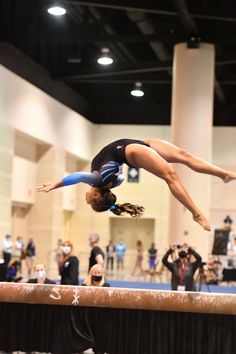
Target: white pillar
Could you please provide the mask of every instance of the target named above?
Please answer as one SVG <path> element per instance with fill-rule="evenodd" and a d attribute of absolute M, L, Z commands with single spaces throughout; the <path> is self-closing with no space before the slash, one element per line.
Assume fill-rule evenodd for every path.
<path fill-rule="evenodd" d="M 187 150 L 193 154 L 205 160 L 211 161 L 212 147 L 213 103 L 214 85 L 214 46 L 210 44 L 201 43 L 199 48 L 193 49 L 188 48 L 186 43 L 182 43 L 175 46 L 174 56 L 173 71 L 172 104 L 172 123 L 171 128 L 172 142 L 176 145 Z M 192 214 L 171 196 L 170 202 L 169 241 L 172 243 L 180 243 L 187 242 L 195 246 L 205 259 L 207 258 L 208 248 L 208 233 L 192 220 Z M 197 173 L 184 166 L 175 164 L 174 167 L 181 179 L 184 185 L 195 203 L 208 219 L 209 216 L 211 184 L 211 177 L 206 175 Z"/>

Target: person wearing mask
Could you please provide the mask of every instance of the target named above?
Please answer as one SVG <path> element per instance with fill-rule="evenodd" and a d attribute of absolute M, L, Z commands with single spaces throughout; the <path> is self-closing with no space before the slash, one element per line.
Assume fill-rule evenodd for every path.
<path fill-rule="evenodd" d="M 59 267 L 59 273 L 61 277 L 61 282 L 59 282 L 63 285 L 79 285 L 79 260 L 73 253 L 73 246 L 71 242 L 69 241 L 65 241 L 62 246 L 63 255 L 62 256 L 62 260 Z"/>
<path fill-rule="evenodd" d="M 155 246 L 155 243 L 152 243 L 151 246 L 148 251 L 149 259 L 149 271 L 152 272 L 156 270 L 157 262 L 157 253 L 158 251 Z"/>
<path fill-rule="evenodd" d="M 112 241 L 110 239 L 109 243 L 106 248 L 106 268 L 108 272 L 109 269 L 109 267 L 112 272 L 114 268 L 114 259 L 115 247 Z"/>
<path fill-rule="evenodd" d="M 35 241 L 31 238 L 29 238 L 29 240 L 26 246 L 25 252 L 26 256 L 26 265 L 28 269 L 28 276 L 30 276 L 33 270 L 34 265 L 34 261 L 36 253 L 36 248 L 34 242 Z"/>
<path fill-rule="evenodd" d="M 7 268 L 7 277 L 6 281 L 9 282 L 20 282 L 22 280 L 22 276 L 19 275 L 20 264 L 18 260 L 16 259 L 14 259 L 10 261 Z"/>
<path fill-rule="evenodd" d="M 167 267 L 172 274 L 171 285 L 172 290 L 185 291 L 196 291 L 194 284 L 194 274 L 196 270 L 200 267 L 202 260 L 201 256 L 194 250 L 186 244 L 178 247 L 178 255 L 177 259 L 172 262 L 168 261 L 169 256 L 173 254 L 177 249 L 177 245 L 170 246 L 169 250 L 164 254 L 162 261 L 163 265 Z M 195 260 L 191 262 L 191 256 L 194 256 Z"/>
<path fill-rule="evenodd" d="M 63 246 L 63 241 L 62 239 L 58 239 L 56 247 L 54 251 L 55 251 L 55 261 L 57 265 L 58 269 L 59 269 L 60 264 L 62 260 L 63 254 L 62 248 Z"/>
<path fill-rule="evenodd" d="M 89 261 L 89 267 L 88 271 L 91 269 L 93 265 L 97 264 L 104 265 L 104 260 L 105 256 L 103 251 L 99 246 L 99 242 L 100 238 L 98 234 L 96 233 L 91 233 L 89 237 L 89 244 L 91 248 L 90 256 Z"/>
<path fill-rule="evenodd" d="M 136 269 L 138 269 L 140 270 L 140 274 L 143 275 L 144 273 L 143 264 L 143 260 L 144 246 L 141 240 L 138 240 L 136 243 L 136 251 L 137 253 L 135 262 L 134 267 L 132 272 L 132 276 L 134 276 L 136 271 Z"/>
<path fill-rule="evenodd" d="M 82 285 L 87 286 L 93 286 L 106 287 L 110 287 L 110 285 L 109 283 L 105 281 L 104 270 L 103 266 L 100 264 L 95 264 L 90 270 L 86 278 L 82 284 Z"/>
<path fill-rule="evenodd" d="M 116 255 L 117 266 L 117 270 L 124 269 L 124 257 L 126 250 L 126 246 L 123 240 L 119 240 L 115 247 Z"/>
<path fill-rule="evenodd" d="M 48 284 L 56 284 L 56 282 L 48 278 L 47 279 L 46 268 L 44 264 L 38 264 L 34 266 L 34 272 L 35 276 L 27 281 L 27 283 Z"/>
<path fill-rule="evenodd" d="M 4 261 L 7 267 L 10 261 L 12 256 L 13 244 L 11 236 L 12 235 L 6 234 L 3 240 L 3 246 L 2 253 Z"/>
<path fill-rule="evenodd" d="M 19 262 L 19 272 L 21 275 L 22 271 L 22 261 L 24 254 L 24 242 L 22 237 L 21 236 L 17 236 L 15 244 L 14 254 L 14 258 Z"/>

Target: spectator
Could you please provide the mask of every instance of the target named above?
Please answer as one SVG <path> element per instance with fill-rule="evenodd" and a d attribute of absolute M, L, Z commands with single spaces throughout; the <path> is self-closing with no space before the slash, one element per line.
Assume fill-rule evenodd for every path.
<path fill-rule="evenodd" d="M 79 285 L 79 261 L 77 257 L 73 254 L 73 246 L 71 242 L 66 240 L 63 244 L 62 248 L 63 252 L 62 260 L 59 267 L 59 273 L 61 276 L 61 284 L 68 285 Z"/>
<path fill-rule="evenodd" d="M 105 281 L 104 270 L 104 269 L 101 264 L 95 264 L 90 270 L 85 280 L 82 285 L 89 286 L 109 287 L 110 287 L 110 284 Z"/>
<path fill-rule="evenodd" d="M 35 276 L 34 278 L 31 278 L 26 282 L 29 283 L 48 284 L 56 284 L 56 282 L 47 278 L 46 272 L 46 268 L 44 264 L 38 264 L 34 266 L 34 270 Z"/>
<path fill-rule="evenodd" d="M 0 282 L 5 282 L 7 279 L 7 268 L 3 258 L 0 258 Z"/>
<path fill-rule="evenodd" d="M 196 291 L 194 284 L 194 274 L 196 270 L 200 267 L 202 259 L 200 255 L 190 247 L 186 244 L 185 244 L 178 249 L 178 258 L 172 262 L 168 261 L 169 256 L 173 254 L 177 249 L 177 245 L 170 246 L 169 250 L 166 253 L 163 257 L 162 261 L 163 265 L 167 267 L 171 271 L 172 275 L 171 284 L 172 290 L 187 291 Z M 191 263 L 190 256 L 193 255 L 196 260 Z"/>
<path fill-rule="evenodd" d="M 17 236 L 14 249 L 14 257 L 19 263 L 19 269 L 20 275 L 22 272 L 22 260 L 24 256 L 24 242 L 22 237 L 21 236 Z"/>
<path fill-rule="evenodd" d="M 59 268 L 59 267 L 63 257 L 63 253 L 62 246 L 63 248 L 63 243 L 62 239 L 58 239 L 56 248 L 55 249 L 55 260 L 57 264 L 58 270 Z"/>
<path fill-rule="evenodd" d="M 100 238 L 98 234 L 96 233 L 92 233 L 89 237 L 89 244 L 91 248 L 90 256 L 89 261 L 89 267 L 88 272 L 92 267 L 92 266 L 96 264 L 100 264 L 103 265 L 105 256 L 103 251 L 102 250 L 99 246 L 99 242 Z"/>
<path fill-rule="evenodd" d="M 230 228 L 233 222 L 232 217 L 231 219 L 230 215 L 226 215 L 225 219 L 224 220 L 224 225 L 230 226 Z"/>
<path fill-rule="evenodd" d="M 11 236 L 12 235 L 6 234 L 3 240 L 3 251 L 2 251 L 4 262 L 7 267 L 10 261 L 12 256 L 13 244 Z"/>
<path fill-rule="evenodd" d="M 22 280 L 22 276 L 19 275 L 20 264 L 18 260 L 14 259 L 16 260 L 11 260 L 8 265 L 7 270 L 6 280 L 9 282 L 20 282 L 18 281 Z"/>
<path fill-rule="evenodd" d="M 113 271 L 114 259 L 115 247 L 111 240 L 110 239 L 109 243 L 106 248 L 106 268 L 108 271 L 110 267 L 111 271 Z"/>
<path fill-rule="evenodd" d="M 115 247 L 117 263 L 117 270 L 124 269 L 124 257 L 126 250 L 126 246 L 123 241 L 124 240 L 119 240 Z"/>
<path fill-rule="evenodd" d="M 143 259 L 144 247 L 142 241 L 138 240 L 136 243 L 136 250 L 137 252 L 136 259 L 132 273 L 132 277 L 135 273 L 137 268 L 140 269 L 141 275 L 144 273 L 143 266 Z"/>
<path fill-rule="evenodd" d="M 35 241 L 31 238 L 29 238 L 28 244 L 27 244 L 25 252 L 26 252 L 26 264 L 28 271 L 28 276 L 30 276 L 33 270 L 34 265 L 34 261 L 36 253 L 36 248 L 34 242 Z"/>
<path fill-rule="evenodd" d="M 157 260 L 157 254 L 158 250 L 155 247 L 155 243 L 152 243 L 151 246 L 148 251 L 149 259 L 149 271 L 151 272 L 156 270 Z"/>

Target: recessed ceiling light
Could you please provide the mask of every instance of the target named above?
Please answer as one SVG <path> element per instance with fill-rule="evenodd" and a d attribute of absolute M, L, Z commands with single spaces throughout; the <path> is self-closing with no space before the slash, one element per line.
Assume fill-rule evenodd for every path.
<path fill-rule="evenodd" d="M 140 97 L 144 96 L 144 91 L 142 89 L 142 84 L 141 82 L 137 82 L 134 84 L 134 88 L 133 88 L 130 93 L 131 95 L 136 97 Z"/>
<path fill-rule="evenodd" d="M 102 48 L 101 53 L 102 53 L 100 57 L 101 58 L 98 58 L 97 62 L 101 65 L 109 65 L 113 63 L 113 59 L 111 57 L 109 53 L 110 52 L 108 48 Z"/>
<path fill-rule="evenodd" d="M 56 16 L 61 16 L 65 14 L 66 14 L 66 9 L 62 7 L 58 6 L 53 6 L 49 8 L 47 9 L 49 10 L 47 10 L 49 14 Z"/>

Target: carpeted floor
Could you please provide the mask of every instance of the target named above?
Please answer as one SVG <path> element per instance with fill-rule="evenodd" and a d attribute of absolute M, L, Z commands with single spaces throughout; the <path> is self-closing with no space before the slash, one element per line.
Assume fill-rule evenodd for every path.
<path fill-rule="evenodd" d="M 124 281 L 112 280 L 108 280 L 110 284 L 112 287 L 125 288 L 149 289 L 156 290 L 171 290 L 170 284 L 165 283 L 147 282 Z M 221 293 L 225 293 L 236 294 L 236 286 L 234 285 L 210 285 L 202 284 L 202 286 L 198 286 L 200 285 L 198 284 L 196 285 L 197 291 L 208 292 Z"/>

